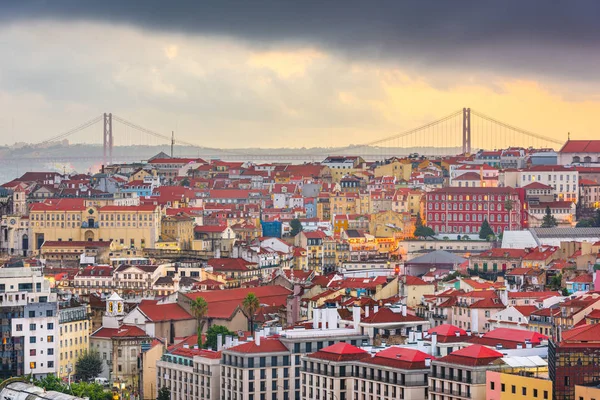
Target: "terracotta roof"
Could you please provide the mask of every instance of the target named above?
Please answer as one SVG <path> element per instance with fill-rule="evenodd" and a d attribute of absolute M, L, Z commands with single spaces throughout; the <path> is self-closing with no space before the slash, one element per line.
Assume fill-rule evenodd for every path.
<path fill-rule="evenodd" d="M 110 266 L 88 266 L 81 271 L 76 274 L 80 277 L 85 276 L 89 276 L 108 277 L 112 277 L 113 273 L 113 268 Z"/>
<path fill-rule="evenodd" d="M 99 208 L 99 211 L 104 212 L 113 212 L 117 211 L 134 212 L 154 212 L 158 207 L 154 205 L 146 205 L 128 206 L 124 206 L 110 205 Z"/>
<path fill-rule="evenodd" d="M 378 352 L 372 357 L 367 357 L 360 360 L 360 362 L 385 366 L 400 369 L 430 369 L 425 364 L 425 360 L 428 359 L 434 360 L 435 358 L 430 355 L 419 350 L 394 346 L 393 346 Z"/>
<path fill-rule="evenodd" d="M 565 144 L 559 151 L 561 153 L 600 153 L 600 140 L 568 140 Z"/>
<path fill-rule="evenodd" d="M 428 283 L 421 279 L 421 278 L 414 276 L 413 276 L 408 275 L 404 276 L 406 286 L 407 285 L 415 286 L 420 285 L 429 285 L 432 283 Z"/>
<path fill-rule="evenodd" d="M 370 324 L 391 323 L 414 322 L 425 322 L 425 320 L 421 318 L 414 315 L 408 314 L 404 317 L 401 312 L 394 312 L 391 308 L 387 307 L 381 307 L 377 312 L 372 314 L 368 317 L 363 318 L 361 322 Z"/>
<path fill-rule="evenodd" d="M 241 258 L 214 258 L 207 261 L 208 266 L 212 267 L 214 271 L 247 271 L 254 268 L 258 266 L 258 264 L 249 262 Z"/>
<path fill-rule="evenodd" d="M 112 242 L 106 241 L 45 241 L 41 247 L 84 247 L 88 248 L 95 247 L 109 247 Z"/>
<path fill-rule="evenodd" d="M 228 228 L 227 227 L 226 225 L 203 225 L 199 226 L 195 226 L 194 229 L 195 232 L 204 233 L 219 233 L 224 231 Z"/>
<path fill-rule="evenodd" d="M 347 361 L 353 361 L 361 359 L 365 357 L 369 357 L 369 355 L 366 351 L 347 343 L 341 342 L 336 343 L 336 344 L 329 346 L 309 355 L 309 357 L 332 361 L 342 362 Z"/>
<path fill-rule="evenodd" d="M 527 298 L 528 299 L 541 299 L 550 297 L 555 296 L 560 296 L 559 292 L 553 291 L 539 291 L 533 292 L 508 292 L 508 298 L 511 299 Z"/>
<path fill-rule="evenodd" d="M 600 324 L 588 324 L 565 331 L 562 334 L 562 340 L 560 343 L 560 347 L 567 347 L 580 344 L 581 345 L 592 347 L 597 347 L 600 342 Z"/>
<path fill-rule="evenodd" d="M 85 206 L 84 199 L 78 198 L 74 199 L 48 199 L 43 202 L 39 203 L 32 203 L 30 210 L 33 211 L 84 211 L 87 207 Z"/>
<path fill-rule="evenodd" d="M 526 305 L 524 306 L 514 306 L 514 310 L 515 309 L 524 316 L 527 317 L 529 317 L 535 310 L 536 312 L 538 308 L 535 306 Z"/>
<path fill-rule="evenodd" d="M 430 335 L 435 332 L 438 336 L 451 336 L 455 337 L 457 331 L 460 336 L 466 336 L 467 332 L 462 329 L 450 324 L 442 324 L 436 327 L 431 328 L 427 331 Z"/>
<path fill-rule="evenodd" d="M 157 304 L 159 300 L 142 300 L 138 307 L 143 314 L 147 316 L 149 320 L 154 322 L 184 320 L 194 319 L 195 318 L 191 315 L 177 303 L 161 304 Z"/>
<path fill-rule="evenodd" d="M 143 337 L 148 336 L 144 331 L 136 326 L 130 325 L 123 325 L 118 328 L 107 328 L 103 327 L 99 329 L 90 336 L 98 338 L 127 337 Z"/>
<path fill-rule="evenodd" d="M 483 337 L 473 336 L 470 341 L 471 343 L 475 343 L 487 346 L 495 346 L 500 344 L 505 348 L 516 349 L 518 344 L 525 345 L 526 341 L 530 341 L 534 345 L 539 345 L 543 339 L 547 341 L 548 337 L 539 333 L 523 329 L 498 328 L 484 334 Z"/>
<path fill-rule="evenodd" d="M 438 361 L 461 365 L 476 366 L 488 365 L 499 358 L 503 357 L 503 354 L 499 352 L 482 345 L 474 344 L 453 352 L 446 356 L 438 359 Z"/>
<path fill-rule="evenodd" d="M 593 282 L 593 278 L 591 274 L 584 274 L 582 275 L 576 276 L 576 277 L 572 279 L 568 279 L 567 282 L 578 283 L 591 283 Z"/>
<path fill-rule="evenodd" d="M 259 346 L 254 340 L 240 344 L 231 348 L 227 349 L 228 352 L 247 353 L 262 353 L 289 352 L 288 348 L 277 338 L 261 338 Z"/>

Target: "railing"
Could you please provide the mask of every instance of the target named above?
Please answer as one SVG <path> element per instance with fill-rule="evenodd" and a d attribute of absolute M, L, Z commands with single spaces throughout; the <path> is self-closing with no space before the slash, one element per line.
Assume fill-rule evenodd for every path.
<path fill-rule="evenodd" d="M 86 221 L 85 221 L 81 223 L 81 228 L 99 228 L 99 224 L 100 223 L 96 222 L 90 226 L 88 222 Z"/>
<path fill-rule="evenodd" d="M 448 394 L 455 396 L 462 397 L 470 397 L 470 393 L 461 391 L 451 390 L 447 388 L 430 388 L 430 392 Z"/>

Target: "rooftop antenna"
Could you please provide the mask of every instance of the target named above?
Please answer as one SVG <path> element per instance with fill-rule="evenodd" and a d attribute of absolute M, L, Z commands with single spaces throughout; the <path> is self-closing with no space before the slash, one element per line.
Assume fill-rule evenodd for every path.
<path fill-rule="evenodd" d="M 173 157 L 173 150 L 175 142 L 174 135 L 174 131 L 172 131 L 171 146 L 171 150 L 170 155 L 172 159 Z"/>
<path fill-rule="evenodd" d="M 568 132 L 568 141 L 570 141 L 570 132 Z"/>

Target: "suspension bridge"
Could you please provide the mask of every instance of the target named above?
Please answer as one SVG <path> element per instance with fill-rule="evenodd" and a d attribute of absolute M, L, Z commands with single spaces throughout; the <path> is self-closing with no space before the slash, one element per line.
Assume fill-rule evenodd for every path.
<path fill-rule="evenodd" d="M 562 146 L 563 141 L 529 131 L 501 121 L 470 108 L 463 109 L 426 124 L 365 143 L 334 148 L 316 148 L 304 150 L 294 149 L 282 149 L 277 153 L 264 149 L 227 149 L 213 148 L 175 138 L 173 134 L 161 133 L 147 128 L 112 113 L 105 113 L 71 129 L 31 146 L 35 150 L 32 155 L 0 158 L 0 162 L 7 163 L 27 160 L 45 162 L 87 162 L 91 164 L 101 162 L 105 165 L 116 162 L 138 161 L 144 158 L 138 150 L 135 154 L 115 151 L 120 148 L 126 149 L 130 146 L 149 146 L 148 152 L 156 152 L 156 146 L 170 146 L 172 154 L 176 157 L 218 159 L 233 161 L 320 161 L 327 156 L 344 155 L 357 155 L 369 160 L 374 160 L 417 153 L 428 155 L 446 155 L 469 154 L 481 149 L 489 150 L 510 147 L 556 148 Z M 54 154 L 51 150 L 53 146 L 68 138 L 73 147 L 73 138 L 85 137 L 85 144 L 94 143 L 92 138 L 101 136 L 102 152 L 87 151 L 83 153 L 70 150 L 68 155 Z M 178 153 L 173 153 L 174 146 Z"/>

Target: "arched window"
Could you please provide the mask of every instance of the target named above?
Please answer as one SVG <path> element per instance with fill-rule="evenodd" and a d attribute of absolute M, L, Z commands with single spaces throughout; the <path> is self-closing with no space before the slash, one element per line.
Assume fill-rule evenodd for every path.
<path fill-rule="evenodd" d="M 578 156 L 574 156 L 572 160 L 572 163 L 580 163 L 580 157 Z"/>
<path fill-rule="evenodd" d="M 584 156 L 584 163 L 591 163 L 592 161 L 591 157 L 590 156 L 586 156 L 585 158 Z"/>

